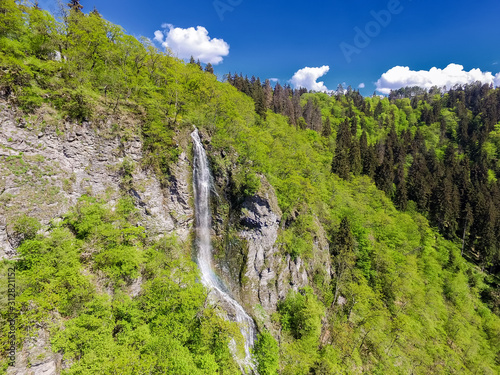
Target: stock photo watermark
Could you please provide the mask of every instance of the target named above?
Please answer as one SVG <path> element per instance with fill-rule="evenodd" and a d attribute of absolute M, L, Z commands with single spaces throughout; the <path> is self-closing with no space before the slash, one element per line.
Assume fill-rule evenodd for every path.
<path fill-rule="evenodd" d="M 213 1 L 213 6 L 218 15 L 220 21 L 224 21 L 224 14 L 227 12 L 231 12 L 244 1 L 242 0 L 217 0 Z"/>
<path fill-rule="evenodd" d="M 8 336 L 8 362 L 9 366 L 15 366 L 16 348 L 16 310 L 15 306 L 16 288 L 16 273 L 15 267 L 9 267 L 8 270 L 7 280 L 8 308 L 8 323 L 9 327 Z"/>
<path fill-rule="evenodd" d="M 361 53 L 363 49 L 367 48 L 369 46 L 373 39 L 379 36 L 383 29 L 389 26 L 395 15 L 396 16 L 403 12 L 404 8 L 400 0 L 389 0 L 385 9 L 377 11 L 371 10 L 370 14 L 373 18 L 365 24 L 362 29 L 358 26 L 354 27 L 355 34 L 352 43 L 342 42 L 339 46 L 345 58 L 348 63 L 352 62 L 352 55 Z M 407 0 L 411 2 L 413 0 Z"/>

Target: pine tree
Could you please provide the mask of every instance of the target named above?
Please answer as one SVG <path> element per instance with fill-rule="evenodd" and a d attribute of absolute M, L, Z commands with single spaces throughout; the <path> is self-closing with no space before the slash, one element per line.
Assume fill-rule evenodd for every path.
<path fill-rule="evenodd" d="M 354 138 L 357 134 L 358 126 L 358 117 L 355 115 L 353 115 L 351 119 L 351 133 Z"/>
<path fill-rule="evenodd" d="M 326 119 L 324 123 L 323 122 L 322 134 L 325 138 L 329 138 L 330 137 L 332 132 L 331 129 L 330 117 L 326 115 Z"/>
<path fill-rule="evenodd" d="M 84 8 L 83 7 L 80 3 L 80 0 L 72 0 L 67 4 L 70 9 L 77 12 L 82 12 L 80 11 Z"/>
<path fill-rule="evenodd" d="M 351 147 L 349 153 L 349 157 L 350 165 L 352 173 L 356 176 L 359 176 L 362 172 L 363 168 L 361 156 L 360 149 L 359 141 L 355 138 L 351 141 Z"/>
<path fill-rule="evenodd" d="M 214 70 L 212 65 L 211 63 L 207 63 L 206 67 L 205 68 L 205 72 L 207 72 L 213 74 L 214 74 Z"/>
<path fill-rule="evenodd" d="M 394 200 L 395 205 L 402 211 L 404 211 L 407 209 L 408 199 L 408 195 L 405 174 L 404 166 L 401 162 L 398 167 L 395 179 L 395 183 L 396 189 Z"/>
<path fill-rule="evenodd" d="M 417 154 L 408 173 L 408 197 L 416 203 L 419 210 L 423 212 L 427 212 L 429 205 L 430 195 L 431 197 L 430 181 L 431 177 L 426 164 L 425 160 L 421 154 Z"/>
<path fill-rule="evenodd" d="M 272 109 L 273 91 L 273 89 L 270 83 L 270 79 L 266 79 L 264 85 L 264 95 L 266 111 L 268 109 Z"/>
<path fill-rule="evenodd" d="M 349 125 L 346 119 L 339 127 L 337 135 L 337 142 L 335 151 L 335 155 L 332 162 L 332 171 L 338 174 L 341 178 L 345 179 L 349 179 L 350 172 L 349 155 L 349 151 L 351 144 L 351 139 Z"/>
<path fill-rule="evenodd" d="M 375 176 L 375 180 L 377 187 L 381 190 L 385 192 L 388 197 L 392 197 L 393 192 L 394 170 L 394 163 L 392 149 L 389 147 L 385 147 L 384 155 L 383 160 L 380 166 L 376 169 Z"/>
<path fill-rule="evenodd" d="M 456 186 L 453 186 L 451 174 L 449 171 L 436 186 L 432 195 L 431 216 L 441 232 L 447 239 L 454 239 L 458 228 L 457 218 L 459 218 L 460 200 Z"/>
<path fill-rule="evenodd" d="M 265 97 L 264 90 L 261 83 L 259 78 L 252 77 L 251 90 L 251 96 L 254 101 L 255 105 L 255 110 L 258 115 L 265 119 L 266 115 L 266 110 L 267 110 L 265 102 Z"/>
<path fill-rule="evenodd" d="M 377 164 L 376 161 L 376 155 L 374 146 L 368 146 L 365 153 L 366 156 L 362 158 L 363 166 L 363 174 L 371 178 L 373 178 L 375 173 L 375 169 Z"/>
<path fill-rule="evenodd" d="M 375 109 L 374 114 L 374 118 L 377 119 L 378 119 L 383 112 L 383 106 L 381 101 L 379 101 Z"/>

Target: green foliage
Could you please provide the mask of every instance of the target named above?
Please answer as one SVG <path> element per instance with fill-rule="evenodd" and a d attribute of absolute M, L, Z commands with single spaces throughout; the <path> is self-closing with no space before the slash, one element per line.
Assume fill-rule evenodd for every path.
<path fill-rule="evenodd" d="M 264 332 L 260 333 L 254 348 L 254 354 L 258 364 L 257 369 L 258 373 L 262 375 L 274 375 L 278 374 L 279 364 L 279 351 L 278 344 L 271 334 L 265 330 Z"/>
<path fill-rule="evenodd" d="M 37 232 L 41 229 L 41 225 L 39 221 L 35 218 L 29 217 L 24 214 L 16 219 L 13 225 L 13 228 L 17 236 L 21 237 L 23 240 L 27 240 L 32 239 L 36 236 Z"/>
<path fill-rule="evenodd" d="M 18 346 L 39 324 L 47 325 L 51 331 L 53 350 L 64 353 L 64 358 L 73 364 L 64 374 L 134 374 L 147 372 L 153 374 L 231 374 L 240 372 L 228 347 L 233 338 L 241 348 L 243 339 L 237 325 L 221 318 L 214 308 L 205 306 L 206 292 L 199 282 L 196 268 L 174 238 L 165 238 L 146 248 L 144 229 L 130 224 L 134 217 L 134 211 L 129 199 L 120 200 L 114 209 L 93 198 L 83 196 L 78 203 L 66 216 L 62 223 L 53 227 L 46 237 L 28 237 L 18 249 L 21 259 L 17 265 L 17 290 L 16 307 L 20 313 L 17 320 L 17 332 Z M 128 284 L 140 275 L 144 276 L 140 295 L 132 299 L 127 293 Z M 108 279 L 114 286 L 114 292 L 111 296 L 95 287 Z M 29 218 L 23 218 L 19 224 L 28 234 L 35 223 Z M 57 311 L 64 319 L 64 329 L 54 324 L 51 317 Z M 8 347 L 8 335 L 1 335 L 0 346 L 3 356 Z M 2 301 L 2 320 L 6 315 L 6 301 Z M 3 333 L 9 326 L 2 324 Z"/>
<path fill-rule="evenodd" d="M 312 338 L 313 340 L 318 338 L 321 328 L 321 319 L 324 315 L 324 308 L 310 288 L 306 288 L 297 292 L 293 291 L 289 293 L 286 299 L 279 304 L 278 309 L 280 313 L 280 321 L 284 330 L 290 331 L 293 336 L 297 339 L 305 339 Z"/>

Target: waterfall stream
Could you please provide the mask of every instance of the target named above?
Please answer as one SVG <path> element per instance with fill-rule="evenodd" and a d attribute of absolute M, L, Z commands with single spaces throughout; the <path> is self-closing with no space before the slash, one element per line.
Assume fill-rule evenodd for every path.
<path fill-rule="evenodd" d="M 201 272 L 202 282 L 209 290 L 212 295 L 225 309 L 232 318 L 231 320 L 236 321 L 245 340 L 245 356 L 244 360 L 236 356 L 238 362 L 244 373 L 249 369 L 255 370 L 250 351 L 253 346 L 256 335 L 256 330 L 254 321 L 244 310 L 242 306 L 231 297 L 221 281 L 215 274 L 212 267 L 212 249 L 210 237 L 211 223 L 210 200 L 210 192 L 212 184 L 208 161 L 207 157 L 199 136 L 197 128 L 191 134 L 194 145 L 193 183 L 195 198 L 196 234 L 197 248 L 197 262 Z"/>

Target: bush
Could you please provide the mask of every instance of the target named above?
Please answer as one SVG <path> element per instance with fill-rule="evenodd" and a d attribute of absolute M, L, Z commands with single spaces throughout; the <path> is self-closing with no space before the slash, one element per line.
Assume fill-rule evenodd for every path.
<path fill-rule="evenodd" d="M 35 238 L 37 232 L 41 229 L 41 225 L 39 221 L 35 218 L 28 216 L 24 214 L 18 218 L 13 225 L 16 236 L 22 241 Z"/>
<path fill-rule="evenodd" d="M 263 331 L 259 336 L 254 348 L 254 355 L 258 362 L 257 370 L 260 375 L 273 375 L 277 374 L 279 367 L 279 351 L 278 344 L 271 334 L 267 331 Z"/>

